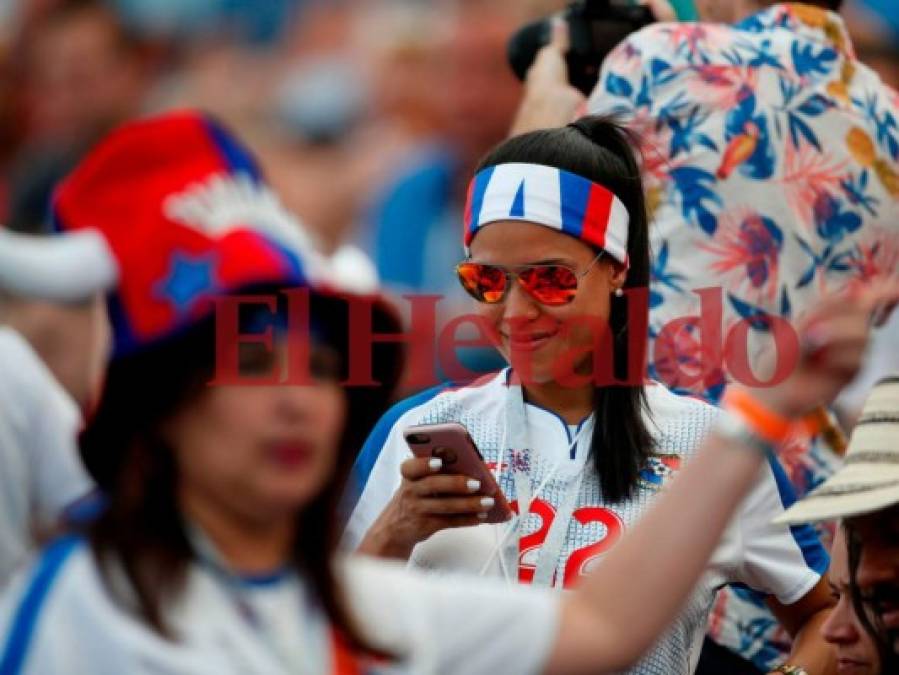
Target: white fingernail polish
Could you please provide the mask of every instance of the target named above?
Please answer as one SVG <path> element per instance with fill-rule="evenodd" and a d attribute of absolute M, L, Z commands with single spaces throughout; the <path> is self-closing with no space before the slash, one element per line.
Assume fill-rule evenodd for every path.
<path fill-rule="evenodd" d="M 479 480 L 469 479 L 466 484 L 469 491 L 471 492 L 475 492 L 479 489 L 481 484 Z"/>
<path fill-rule="evenodd" d="M 477 513 L 477 518 L 481 520 L 486 520 L 489 514 L 481 512 L 483 513 Z"/>
<path fill-rule="evenodd" d="M 442 467 L 442 459 L 438 457 L 434 457 L 430 459 L 428 463 L 429 467 L 432 471 L 439 471 Z"/>
<path fill-rule="evenodd" d="M 490 497 L 485 497 L 480 500 L 481 505 L 486 508 L 491 508 L 494 506 L 495 502 L 494 498 Z"/>

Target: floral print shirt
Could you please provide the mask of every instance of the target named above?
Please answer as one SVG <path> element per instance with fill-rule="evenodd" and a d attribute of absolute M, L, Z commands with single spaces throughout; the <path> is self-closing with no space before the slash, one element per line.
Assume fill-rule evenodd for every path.
<path fill-rule="evenodd" d="M 746 367 L 783 324 L 778 319 L 795 320 L 818 299 L 899 269 L 899 96 L 857 59 L 840 16 L 805 4 L 777 4 L 735 25 L 700 23 L 657 23 L 632 35 L 607 57 L 588 107 L 589 113 L 617 114 L 639 135 L 651 225 L 652 262 L 650 375 L 677 391 L 717 401 L 727 380 L 755 377 Z M 720 595 L 710 634 L 766 671 L 780 662 L 789 647 L 789 638 L 757 596 L 731 589 Z M 781 458 L 800 495 L 822 482 L 838 460 L 821 444 L 798 439 Z M 717 323 L 722 327 L 717 341 L 702 334 Z"/>

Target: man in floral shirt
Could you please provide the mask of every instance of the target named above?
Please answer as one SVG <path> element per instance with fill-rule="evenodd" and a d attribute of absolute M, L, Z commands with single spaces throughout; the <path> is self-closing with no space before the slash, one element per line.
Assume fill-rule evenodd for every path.
<path fill-rule="evenodd" d="M 702 18 L 736 23 L 658 23 L 632 35 L 604 61 L 600 82 L 587 105 L 589 113 L 619 112 L 642 137 L 645 182 L 653 217 L 652 237 L 654 254 L 651 321 L 654 376 L 679 390 L 717 399 L 727 379 L 747 376 L 737 369 L 738 340 L 722 359 L 709 358 L 710 348 L 702 343 L 699 316 L 701 303 L 707 311 L 722 310 L 724 338 L 744 318 L 752 325 L 746 340 L 750 364 L 771 335 L 770 315 L 794 320 L 818 298 L 880 275 L 896 274 L 899 262 L 899 97 L 856 59 L 842 19 L 824 6 L 838 10 L 839 1 L 810 4 L 774 4 L 754 14 L 737 2 L 697 2 Z M 766 670 L 776 666 L 786 652 L 787 635 L 760 600 L 736 589 L 721 593 L 710 636 Z M 799 438 L 785 464 L 798 491 L 803 494 L 829 475 L 836 459 L 821 442 L 810 446 Z M 674 331 L 664 325 L 691 316 Z"/>
<path fill-rule="evenodd" d="M 651 295 L 651 375 L 678 391 L 717 400 L 727 380 L 753 378 L 748 368 L 777 327 L 777 317 L 795 321 L 817 299 L 879 276 L 899 273 L 899 96 L 858 60 L 839 14 L 840 0 L 821 0 L 804 4 L 777 4 L 747 0 L 697 0 L 700 23 L 656 23 L 630 36 L 604 60 L 599 82 L 585 108 L 573 88 L 564 83 L 564 35 L 543 51 L 529 74 L 525 97 L 514 132 L 566 123 L 574 112 L 617 113 L 640 137 L 644 156 L 643 173 L 652 217 L 653 271 Z M 789 636 L 760 599 L 743 590 L 722 591 L 710 628 L 712 638 L 767 671 L 778 667 L 788 650 Z M 784 463 L 798 492 L 802 495 L 829 476 L 838 460 L 825 444 L 798 437 Z M 703 341 L 701 314 L 722 325 L 722 345 Z M 664 0 L 647 0 L 660 19 L 674 16 Z M 740 322 L 750 330 L 726 340 Z"/>

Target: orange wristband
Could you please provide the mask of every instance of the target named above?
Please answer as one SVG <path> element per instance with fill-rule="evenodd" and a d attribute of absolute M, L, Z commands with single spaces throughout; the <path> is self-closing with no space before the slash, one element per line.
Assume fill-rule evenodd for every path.
<path fill-rule="evenodd" d="M 794 427 L 794 420 L 784 417 L 768 408 L 745 390 L 740 388 L 728 388 L 722 399 L 722 405 L 730 411 L 740 415 L 752 428 L 757 435 L 767 441 L 774 444 L 780 444 L 788 437 Z"/>

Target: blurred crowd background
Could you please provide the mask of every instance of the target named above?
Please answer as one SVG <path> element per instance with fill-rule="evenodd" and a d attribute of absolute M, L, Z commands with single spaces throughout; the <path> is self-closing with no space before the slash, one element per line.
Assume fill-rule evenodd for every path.
<path fill-rule="evenodd" d="M 505 45 L 515 27 L 565 6 L 563 0 L 0 0 L 0 222 L 21 231 L 47 230 L 47 200 L 55 182 L 71 168 L 94 141 L 119 122 L 143 113 L 196 105 L 217 115 L 249 142 L 284 201 L 318 237 L 321 248 L 359 270 L 369 269 L 390 291 L 457 294 L 451 265 L 459 258 L 459 225 L 466 180 L 481 154 L 507 134 L 522 89 L 505 63 Z M 853 0 L 845 13 L 862 60 L 877 69 L 888 83 L 899 87 L 899 7 L 894 0 Z"/>

